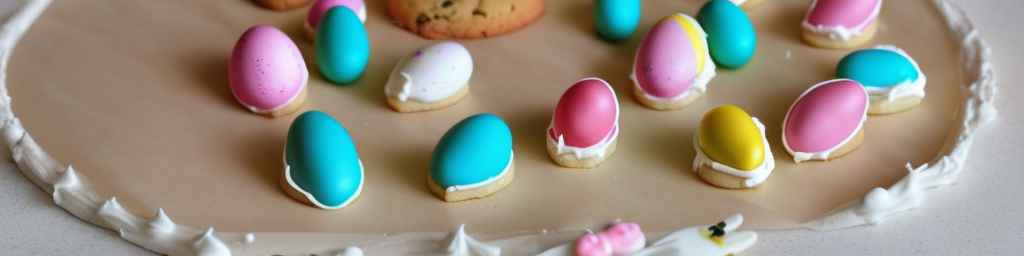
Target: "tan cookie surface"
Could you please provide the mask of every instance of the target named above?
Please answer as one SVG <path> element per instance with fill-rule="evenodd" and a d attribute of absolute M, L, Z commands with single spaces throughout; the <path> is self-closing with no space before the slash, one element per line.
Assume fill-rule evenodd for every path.
<path fill-rule="evenodd" d="M 453 95 L 436 102 L 422 102 L 413 100 L 403 101 L 400 100 L 396 97 L 390 96 L 386 96 L 386 100 L 389 106 L 395 111 L 404 113 L 413 112 L 418 112 L 442 109 L 454 105 L 467 95 L 468 95 L 469 90 L 467 85 Z"/>
<path fill-rule="evenodd" d="M 510 184 L 513 180 L 515 176 L 514 159 L 512 159 L 504 174 L 497 180 L 488 184 L 478 187 L 469 189 L 453 191 L 449 191 L 434 182 L 431 175 L 427 175 L 428 185 L 432 193 L 436 195 L 446 202 L 455 202 L 481 198 L 489 196 L 498 192 Z"/>
<path fill-rule="evenodd" d="M 544 9 L 544 0 L 389 0 L 388 9 L 393 20 L 399 25 L 408 30 L 430 39 L 455 38 L 481 38 L 494 36 L 520 29 L 540 17 Z"/>

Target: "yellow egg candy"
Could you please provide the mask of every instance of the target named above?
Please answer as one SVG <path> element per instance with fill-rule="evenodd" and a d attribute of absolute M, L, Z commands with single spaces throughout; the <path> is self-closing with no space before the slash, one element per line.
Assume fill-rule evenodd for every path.
<path fill-rule="evenodd" d="M 761 165 L 765 157 L 765 144 L 763 140 L 761 131 L 754 122 L 750 115 L 738 106 L 732 105 L 722 105 L 705 113 L 698 128 L 698 142 L 705 155 L 715 161 L 740 170 L 752 170 Z"/>

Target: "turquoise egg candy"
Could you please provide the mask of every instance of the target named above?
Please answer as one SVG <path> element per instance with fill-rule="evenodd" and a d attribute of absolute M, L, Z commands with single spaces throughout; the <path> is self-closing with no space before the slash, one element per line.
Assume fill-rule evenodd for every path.
<path fill-rule="evenodd" d="M 445 133 L 434 149 L 430 171 L 431 179 L 440 187 L 446 189 L 450 187 L 477 184 L 499 176 L 512 160 L 512 137 L 510 129 L 502 119 L 494 114 L 485 113 L 475 115 L 462 120 Z"/>
<path fill-rule="evenodd" d="M 593 17 L 596 28 L 600 36 L 610 41 L 621 41 L 629 38 L 635 32 L 641 17 L 641 0 L 596 0 L 593 9 Z"/>
<path fill-rule="evenodd" d="M 336 209 L 344 207 L 358 197 L 362 188 L 364 179 L 363 168 L 354 144 L 347 131 L 340 123 L 326 113 L 318 111 L 308 111 L 297 117 L 292 123 L 288 132 L 285 153 L 285 159 L 287 166 L 287 177 L 291 187 L 301 192 L 316 206 L 326 209 Z"/>
<path fill-rule="evenodd" d="M 698 21 L 707 34 L 707 39 L 711 57 L 718 66 L 730 69 L 737 69 L 742 67 L 750 61 L 756 50 L 757 41 L 755 28 L 745 12 L 729 0 L 712 0 L 705 4 L 700 10 L 697 17 Z"/>
<path fill-rule="evenodd" d="M 339 84 L 349 84 L 360 78 L 367 66 L 370 54 L 370 47 L 368 35 L 358 16 L 349 9 L 343 6 L 339 6 L 331 9 L 324 15 L 317 29 L 316 39 L 314 43 L 317 61 L 321 74 L 329 81 Z"/>
<path fill-rule="evenodd" d="M 882 48 L 874 48 L 855 51 L 841 59 L 837 67 L 837 77 L 855 80 L 867 87 L 888 87 L 897 85 L 906 82 L 912 82 L 917 80 L 919 76 L 919 70 L 909 57 L 895 50 Z"/>

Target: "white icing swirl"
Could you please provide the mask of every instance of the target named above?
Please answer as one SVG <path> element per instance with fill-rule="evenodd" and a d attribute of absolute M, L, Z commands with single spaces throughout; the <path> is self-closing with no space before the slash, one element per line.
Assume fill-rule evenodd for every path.
<path fill-rule="evenodd" d="M 873 48 L 895 52 L 904 57 L 911 63 L 918 75 L 918 79 L 911 81 L 904 81 L 896 85 L 883 87 L 868 86 L 864 86 L 868 92 L 871 102 L 877 102 L 881 101 L 888 102 L 892 102 L 907 97 L 914 97 L 921 98 L 925 97 L 925 87 L 927 79 L 925 75 L 921 70 L 917 62 L 912 58 L 903 50 L 897 47 L 890 45 L 879 45 Z"/>
<path fill-rule="evenodd" d="M 811 24 L 808 20 L 811 11 L 808 11 L 802 23 L 802 27 L 817 34 L 827 35 L 831 40 L 848 41 L 862 33 L 864 29 L 877 19 L 881 9 L 883 0 L 878 0 L 872 12 L 869 17 L 854 27 L 817 25 Z M 808 10 L 814 9 L 818 1 L 814 0 Z"/>
<path fill-rule="evenodd" d="M 759 130 L 764 148 L 764 159 L 761 164 L 751 170 L 740 170 L 713 160 L 706 156 L 699 145 L 699 139 L 697 135 L 694 135 L 693 144 L 696 154 L 693 164 L 693 171 L 697 171 L 703 166 L 707 165 L 713 170 L 738 177 L 745 178 L 744 185 L 748 188 L 754 187 L 764 182 L 771 174 L 775 166 L 774 157 L 765 135 L 765 126 L 756 118 L 752 118 L 752 120 Z"/>
<path fill-rule="evenodd" d="M 501 248 L 480 242 L 466 234 L 465 230 L 465 226 L 463 223 L 457 230 L 452 236 L 452 237 L 447 248 L 447 252 L 449 256 L 501 256 Z"/>

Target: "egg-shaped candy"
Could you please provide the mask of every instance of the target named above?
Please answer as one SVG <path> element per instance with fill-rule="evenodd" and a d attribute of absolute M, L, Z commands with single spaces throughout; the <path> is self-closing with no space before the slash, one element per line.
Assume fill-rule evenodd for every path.
<path fill-rule="evenodd" d="M 316 32 L 322 18 L 329 9 L 340 6 L 348 8 L 357 14 L 361 22 L 365 23 L 367 14 L 366 7 L 363 0 L 318 0 L 311 6 L 304 24 L 304 28 L 308 39 L 313 40 L 315 37 Z"/>
<path fill-rule="evenodd" d="M 588 168 L 595 167 L 614 152 L 618 132 L 618 124 L 619 106 L 615 92 L 607 82 L 598 78 L 587 78 L 579 81 L 566 90 L 557 104 L 548 130 L 547 143 L 548 153 L 555 162 L 565 167 Z"/>
<path fill-rule="evenodd" d="M 445 201 L 452 202 L 485 197 L 495 193 L 510 183 L 514 177 L 513 164 L 512 136 L 509 127 L 501 118 L 493 114 L 486 113 L 472 116 L 460 121 L 444 134 L 434 150 L 428 177 L 428 183 L 432 191 Z"/>
<path fill-rule="evenodd" d="M 837 77 L 855 80 L 861 83 L 869 93 L 871 105 L 868 111 L 872 114 L 883 114 L 894 113 L 907 110 L 919 104 L 925 96 L 926 77 L 922 72 L 917 63 L 905 52 L 901 49 L 893 46 L 883 45 L 872 48 L 855 51 L 842 59 L 837 66 Z"/>
<path fill-rule="evenodd" d="M 343 7 L 333 7 L 321 19 L 320 24 L 317 29 L 317 39 L 314 43 L 315 47 L 317 64 L 322 75 L 328 80 L 337 84 L 350 84 L 361 77 L 367 66 L 370 54 L 370 46 L 367 32 L 357 16 L 351 9 Z"/>
<path fill-rule="evenodd" d="M 594 0 L 593 14 L 594 24 L 598 33 L 604 39 L 615 42 L 627 39 L 635 32 L 641 17 L 641 0 Z"/>
<path fill-rule="evenodd" d="M 785 118 L 783 125 L 783 142 L 786 149 L 793 157 L 795 162 L 800 162 L 808 160 L 830 160 L 856 149 L 862 138 L 862 127 L 867 118 L 869 99 L 867 92 L 861 84 L 856 81 L 847 79 L 837 79 L 819 83 L 806 90 L 791 106 Z"/>
<path fill-rule="evenodd" d="M 637 50 L 633 69 L 634 93 L 639 102 L 648 107 L 659 110 L 680 109 L 704 94 L 707 85 L 715 75 L 715 65 L 711 59 L 706 42 L 706 34 L 697 21 L 685 14 L 674 14 L 659 21 L 647 34 Z"/>
<path fill-rule="evenodd" d="M 290 126 L 285 149 L 285 173 L 281 184 L 286 192 L 295 199 L 323 209 L 339 209 L 348 205 L 358 197 L 363 187 L 364 175 L 363 166 L 354 143 L 345 128 L 328 114 L 318 111 L 308 111 L 296 118 Z"/>
<path fill-rule="evenodd" d="M 468 93 L 470 79 L 474 68 L 471 54 L 464 46 L 454 41 L 444 41 L 420 49 L 400 60 L 390 75 L 385 86 L 385 93 L 388 104 L 398 112 L 412 112 L 432 110 L 444 108 L 455 104 Z"/>
<path fill-rule="evenodd" d="M 878 24 L 877 19 L 879 15 L 883 0 L 813 0 L 802 22 L 804 40 L 812 45 L 825 48 L 850 48 L 868 42 L 877 31 Z"/>
<path fill-rule="evenodd" d="M 747 64 L 754 55 L 757 43 L 755 29 L 745 12 L 728 0 L 712 0 L 705 4 L 698 13 L 697 19 L 708 35 L 707 40 L 711 56 L 717 65 L 730 69 L 737 69 Z"/>
<path fill-rule="evenodd" d="M 764 125 L 757 119 L 752 117 L 740 107 L 733 105 L 724 105 L 715 108 L 705 113 L 700 122 L 695 139 L 694 149 L 697 153 L 693 163 L 693 167 L 700 177 L 709 183 L 720 187 L 737 189 L 754 187 L 765 181 L 772 172 L 775 166 L 774 159 L 766 138 Z"/>
<path fill-rule="evenodd" d="M 298 48 L 289 37 L 275 27 L 264 25 L 258 25 L 250 28 L 239 38 L 233 50 L 228 68 L 230 88 L 237 101 L 252 112 L 274 116 L 289 114 L 300 108 L 305 100 L 306 85 L 308 80 L 308 72 L 301 53 Z"/>

